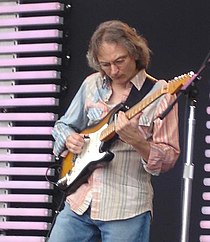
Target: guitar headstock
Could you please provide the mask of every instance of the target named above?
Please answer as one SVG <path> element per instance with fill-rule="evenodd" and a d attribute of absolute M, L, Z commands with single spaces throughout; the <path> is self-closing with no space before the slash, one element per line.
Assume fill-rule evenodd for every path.
<path fill-rule="evenodd" d="M 190 73 L 184 74 L 179 76 L 174 78 L 174 79 L 169 81 L 167 85 L 167 93 L 173 94 L 180 90 L 182 87 L 183 86 L 191 79 L 194 74 L 194 72 L 192 71 L 188 72 Z"/>

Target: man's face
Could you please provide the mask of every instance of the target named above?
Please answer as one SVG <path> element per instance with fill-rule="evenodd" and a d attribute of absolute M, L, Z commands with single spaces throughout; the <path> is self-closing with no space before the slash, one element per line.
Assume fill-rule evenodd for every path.
<path fill-rule="evenodd" d="M 100 47 L 98 56 L 98 60 L 100 65 L 100 67 L 105 73 L 105 74 L 111 78 L 113 82 L 121 84 L 125 84 L 129 82 L 137 73 L 138 71 L 136 65 L 135 59 L 129 55 L 128 51 L 127 50 L 122 44 L 118 43 L 110 43 L 104 42 Z"/>

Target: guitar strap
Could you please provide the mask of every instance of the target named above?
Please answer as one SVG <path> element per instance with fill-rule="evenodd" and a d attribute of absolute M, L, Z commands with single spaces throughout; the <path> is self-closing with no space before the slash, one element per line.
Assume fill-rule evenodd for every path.
<path fill-rule="evenodd" d="M 121 104 L 121 105 L 118 111 L 120 110 L 125 112 L 137 103 L 146 96 L 152 88 L 157 80 L 155 79 L 150 78 L 148 75 L 141 89 L 139 90 L 133 85 L 129 94 L 125 102 Z M 114 140 L 118 139 L 118 135 L 116 133 L 113 138 L 108 141 L 104 142 L 103 143 L 101 150 L 104 151 L 109 150 L 110 146 Z M 114 121 L 115 115 L 113 115 L 109 121 L 110 121 L 110 123 Z"/>
<path fill-rule="evenodd" d="M 133 85 L 131 90 L 124 104 L 124 106 L 127 110 L 128 109 L 133 106 L 145 97 L 149 92 L 151 90 L 155 83 L 151 80 L 148 78 L 147 77 L 141 89 L 139 90 Z"/>

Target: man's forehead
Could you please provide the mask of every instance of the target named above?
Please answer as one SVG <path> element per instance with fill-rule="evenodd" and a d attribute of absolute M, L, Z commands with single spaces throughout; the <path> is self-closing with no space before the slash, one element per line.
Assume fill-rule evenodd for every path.
<path fill-rule="evenodd" d="M 98 59 L 99 59 L 103 61 L 112 61 L 124 56 L 128 54 L 128 52 L 126 48 L 120 43 L 108 43 L 104 42 L 100 47 L 99 49 L 98 56 L 97 55 Z"/>

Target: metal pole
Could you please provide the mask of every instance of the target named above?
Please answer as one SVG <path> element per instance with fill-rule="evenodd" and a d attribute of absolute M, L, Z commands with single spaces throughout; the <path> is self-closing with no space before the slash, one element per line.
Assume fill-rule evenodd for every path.
<path fill-rule="evenodd" d="M 189 235 L 190 215 L 191 203 L 192 185 L 194 170 L 194 166 L 192 161 L 193 159 L 193 153 L 194 137 L 195 123 L 196 125 L 195 116 L 195 101 L 192 101 L 193 104 L 190 106 L 190 110 L 188 122 L 188 129 L 187 144 L 186 161 L 184 165 L 183 176 L 184 182 L 183 187 L 182 208 L 182 225 L 181 238 L 181 242 L 189 242 Z"/>

